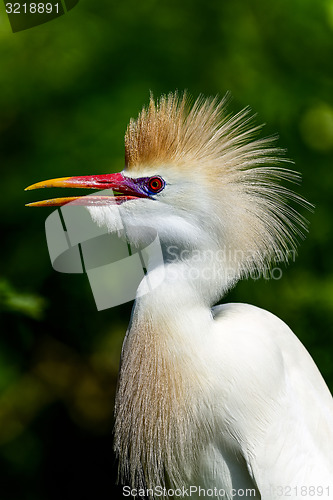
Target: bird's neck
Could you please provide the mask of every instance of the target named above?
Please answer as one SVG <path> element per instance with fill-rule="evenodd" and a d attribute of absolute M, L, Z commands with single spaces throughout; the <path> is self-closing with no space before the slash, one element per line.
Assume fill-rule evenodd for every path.
<path fill-rule="evenodd" d="M 147 295 L 137 300 L 134 307 L 130 328 L 123 346 L 122 359 L 115 410 L 115 449 L 119 456 L 121 477 L 129 476 L 133 487 L 145 485 L 150 489 L 155 485 L 178 487 L 189 482 L 192 474 L 192 467 L 202 450 L 197 448 L 199 442 L 204 446 L 209 438 L 205 435 L 198 440 L 197 436 L 205 432 L 201 424 L 202 406 L 209 406 L 201 395 L 208 392 L 201 389 L 202 382 L 207 380 L 207 375 L 202 366 L 198 353 L 202 352 L 203 335 L 209 321 L 213 321 L 208 309 L 193 303 L 187 315 L 183 314 L 186 306 L 190 303 L 188 294 L 172 298 L 174 291 L 170 289 L 163 305 L 155 293 L 154 300 L 148 302 Z"/>
<path fill-rule="evenodd" d="M 158 295 L 161 304 L 173 299 L 177 304 L 180 298 L 187 294 L 192 303 L 200 303 L 210 308 L 220 300 L 225 294 L 238 280 L 240 276 L 240 265 L 237 253 L 226 247 L 222 248 L 210 241 L 208 245 L 191 249 L 179 248 L 175 245 L 163 246 L 164 264 L 149 270 L 149 274 L 152 283 L 157 282 L 158 286 L 152 290 L 153 295 Z M 147 301 L 147 307 L 153 298 L 148 296 Z M 138 296 L 142 290 L 139 286 Z M 175 291 L 170 296 L 171 289 Z M 156 274 L 159 279 L 154 280 Z"/>

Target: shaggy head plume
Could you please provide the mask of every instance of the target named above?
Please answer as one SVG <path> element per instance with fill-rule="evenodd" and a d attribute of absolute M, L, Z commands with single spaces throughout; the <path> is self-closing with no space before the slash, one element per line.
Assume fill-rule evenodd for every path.
<path fill-rule="evenodd" d="M 211 213 L 221 220 L 221 248 L 228 240 L 228 249 L 233 255 L 242 252 L 243 258 L 233 257 L 237 268 L 236 279 L 254 271 L 263 271 L 274 261 L 287 261 L 291 254 L 295 254 L 298 238 L 303 236 L 307 226 L 306 221 L 292 205 L 311 206 L 303 198 L 281 184 L 281 181 L 299 182 L 299 173 L 283 167 L 289 161 L 284 155 L 284 150 L 275 147 L 276 137 L 256 138 L 262 126 L 254 124 L 254 117 L 248 107 L 234 115 L 226 112 L 227 94 L 223 99 L 199 97 L 191 106 L 185 93 L 180 96 L 177 92 L 163 96 L 156 102 L 151 94 L 149 106 L 143 109 L 136 120 L 131 119 L 125 135 L 125 148 L 126 168 L 130 176 L 141 170 L 156 172 L 159 167 L 165 172 L 176 170 L 197 180 L 198 186 L 206 187 L 211 201 Z"/>

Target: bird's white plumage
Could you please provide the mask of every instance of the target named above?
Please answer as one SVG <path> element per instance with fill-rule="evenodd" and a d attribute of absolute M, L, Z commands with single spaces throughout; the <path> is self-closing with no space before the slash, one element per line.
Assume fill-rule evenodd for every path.
<path fill-rule="evenodd" d="M 269 313 L 253 306 L 242 304 L 227 304 L 211 309 L 204 304 L 200 295 L 189 287 L 178 285 L 172 280 L 154 292 L 154 298 L 144 297 L 137 301 L 124 348 L 117 408 L 116 446 L 121 455 L 129 448 L 136 454 L 130 457 L 130 465 L 136 464 L 139 472 L 144 453 L 150 457 L 146 479 L 148 485 L 163 484 L 163 476 L 158 468 L 159 460 L 164 464 L 174 487 L 190 484 L 199 485 L 207 489 L 214 487 L 223 488 L 228 492 L 226 498 L 231 498 L 231 489 L 258 488 L 257 498 L 269 499 L 288 498 L 292 489 L 314 486 L 333 487 L 332 478 L 333 464 L 331 448 L 333 441 L 332 421 L 333 405 L 331 396 L 312 359 L 293 333 L 281 320 Z M 134 433 L 138 441 L 139 449 L 132 449 Z M 150 476 L 156 459 L 156 476 Z M 172 429 L 165 428 L 165 418 Z M 162 456 L 156 457 L 156 449 Z"/>
<path fill-rule="evenodd" d="M 121 477 L 135 486 L 152 487 L 167 484 L 175 488 L 190 484 L 208 488 L 224 488 L 227 499 L 245 497 L 232 493 L 238 489 L 254 488 L 253 499 L 276 500 L 283 498 L 315 498 L 321 496 L 315 488 L 323 488 L 322 498 L 333 496 L 333 408 L 332 397 L 311 357 L 289 328 L 280 320 L 266 311 L 244 304 L 229 304 L 213 307 L 229 287 L 253 268 L 263 271 L 274 256 L 286 261 L 289 248 L 294 248 L 294 236 L 303 222 L 294 209 L 287 208 L 285 198 L 297 199 L 291 192 L 278 186 L 278 178 L 290 178 L 290 173 L 270 165 L 277 154 L 266 141 L 250 141 L 254 130 L 246 127 L 247 113 L 240 114 L 235 118 L 223 118 L 224 107 L 213 101 L 198 101 L 186 116 L 186 102 L 171 95 L 144 111 L 136 122 L 131 122 L 126 138 L 127 176 L 134 178 L 160 174 L 164 179 L 167 187 L 153 199 L 136 199 L 117 207 L 128 236 L 133 228 L 151 226 L 158 232 L 165 258 L 163 283 L 151 293 L 137 298 L 124 344 L 116 405 L 115 448 L 119 456 Z M 95 221 L 114 229 L 116 207 L 89 207 Z M 145 245 L 145 233 L 134 231 L 131 237 L 141 244 Z M 161 273 L 161 268 L 151 267 L 149 273 Z"/>
<path fill-rule="evenodd" d="M 333 404 L 331 396 L 311 357 L 290 329 L 280 320 L 271 314 L 252 306 L 241 304 L 229 304 L 216 308 L 217 332 L 215 337 L 221 339 L 220 352 L 237 344 L 237 352 L 231 347 L 230 358 L 245 370 L 237 378 L 231 414 L 235 417 L 238 413 L 238 424 L 244 432 L 243 444 L 249 452 L 248 462 L 251 466 L 260 491 L 265 492 L 265 488 L 270 487 L 284 486 L 287 498 L 287 487 L 315 486 L 332 486 L 333 458 L 331 447 L 333 440 Z M 239 397 L 240 393 L 247 394 L 246 403 L 242 412 Z M 226 372 L 232 373 L 231 363 Z M 260 419 L 260 408 L 262 408 L 262 419 Z M 280 495 L 277 490 L 276 499 Z"/>

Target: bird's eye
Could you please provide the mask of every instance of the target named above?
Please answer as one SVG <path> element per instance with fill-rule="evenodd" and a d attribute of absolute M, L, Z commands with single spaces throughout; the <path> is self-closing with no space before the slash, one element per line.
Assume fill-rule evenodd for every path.
<path fill-rule="evenodd" d="M 148 182 L 148 187 L 149 191 L 155 194 L 156 193 L 158 193 L 164 188 L 165 184 L 164 180 L 160 177 L 151 177 Z"/>

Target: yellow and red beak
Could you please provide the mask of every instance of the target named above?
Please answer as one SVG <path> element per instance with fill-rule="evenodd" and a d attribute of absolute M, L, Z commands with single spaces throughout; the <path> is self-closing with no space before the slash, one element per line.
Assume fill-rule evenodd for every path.
<path fill-rule="evenodd" d="M 43 207 L 48 206 L 62 206 L 71 202 L 76 205 L 82 205 L 86 206 L 93 205 L 117 205 L 130 200 L 147 197 L 147 194 L 137 180 L 126 177 L 121 173 L 109 174 L 58 178 L 40 182 L 28 186 L 25 190 L 30 190 L 42 188 L 51 188 L 55 187 L 70 188 L 84 188 L 104 190 L 111 190 L 105 195 L 99 195 L 77 196 L 48 199 L 27 204 L 27 206 Z"/>

